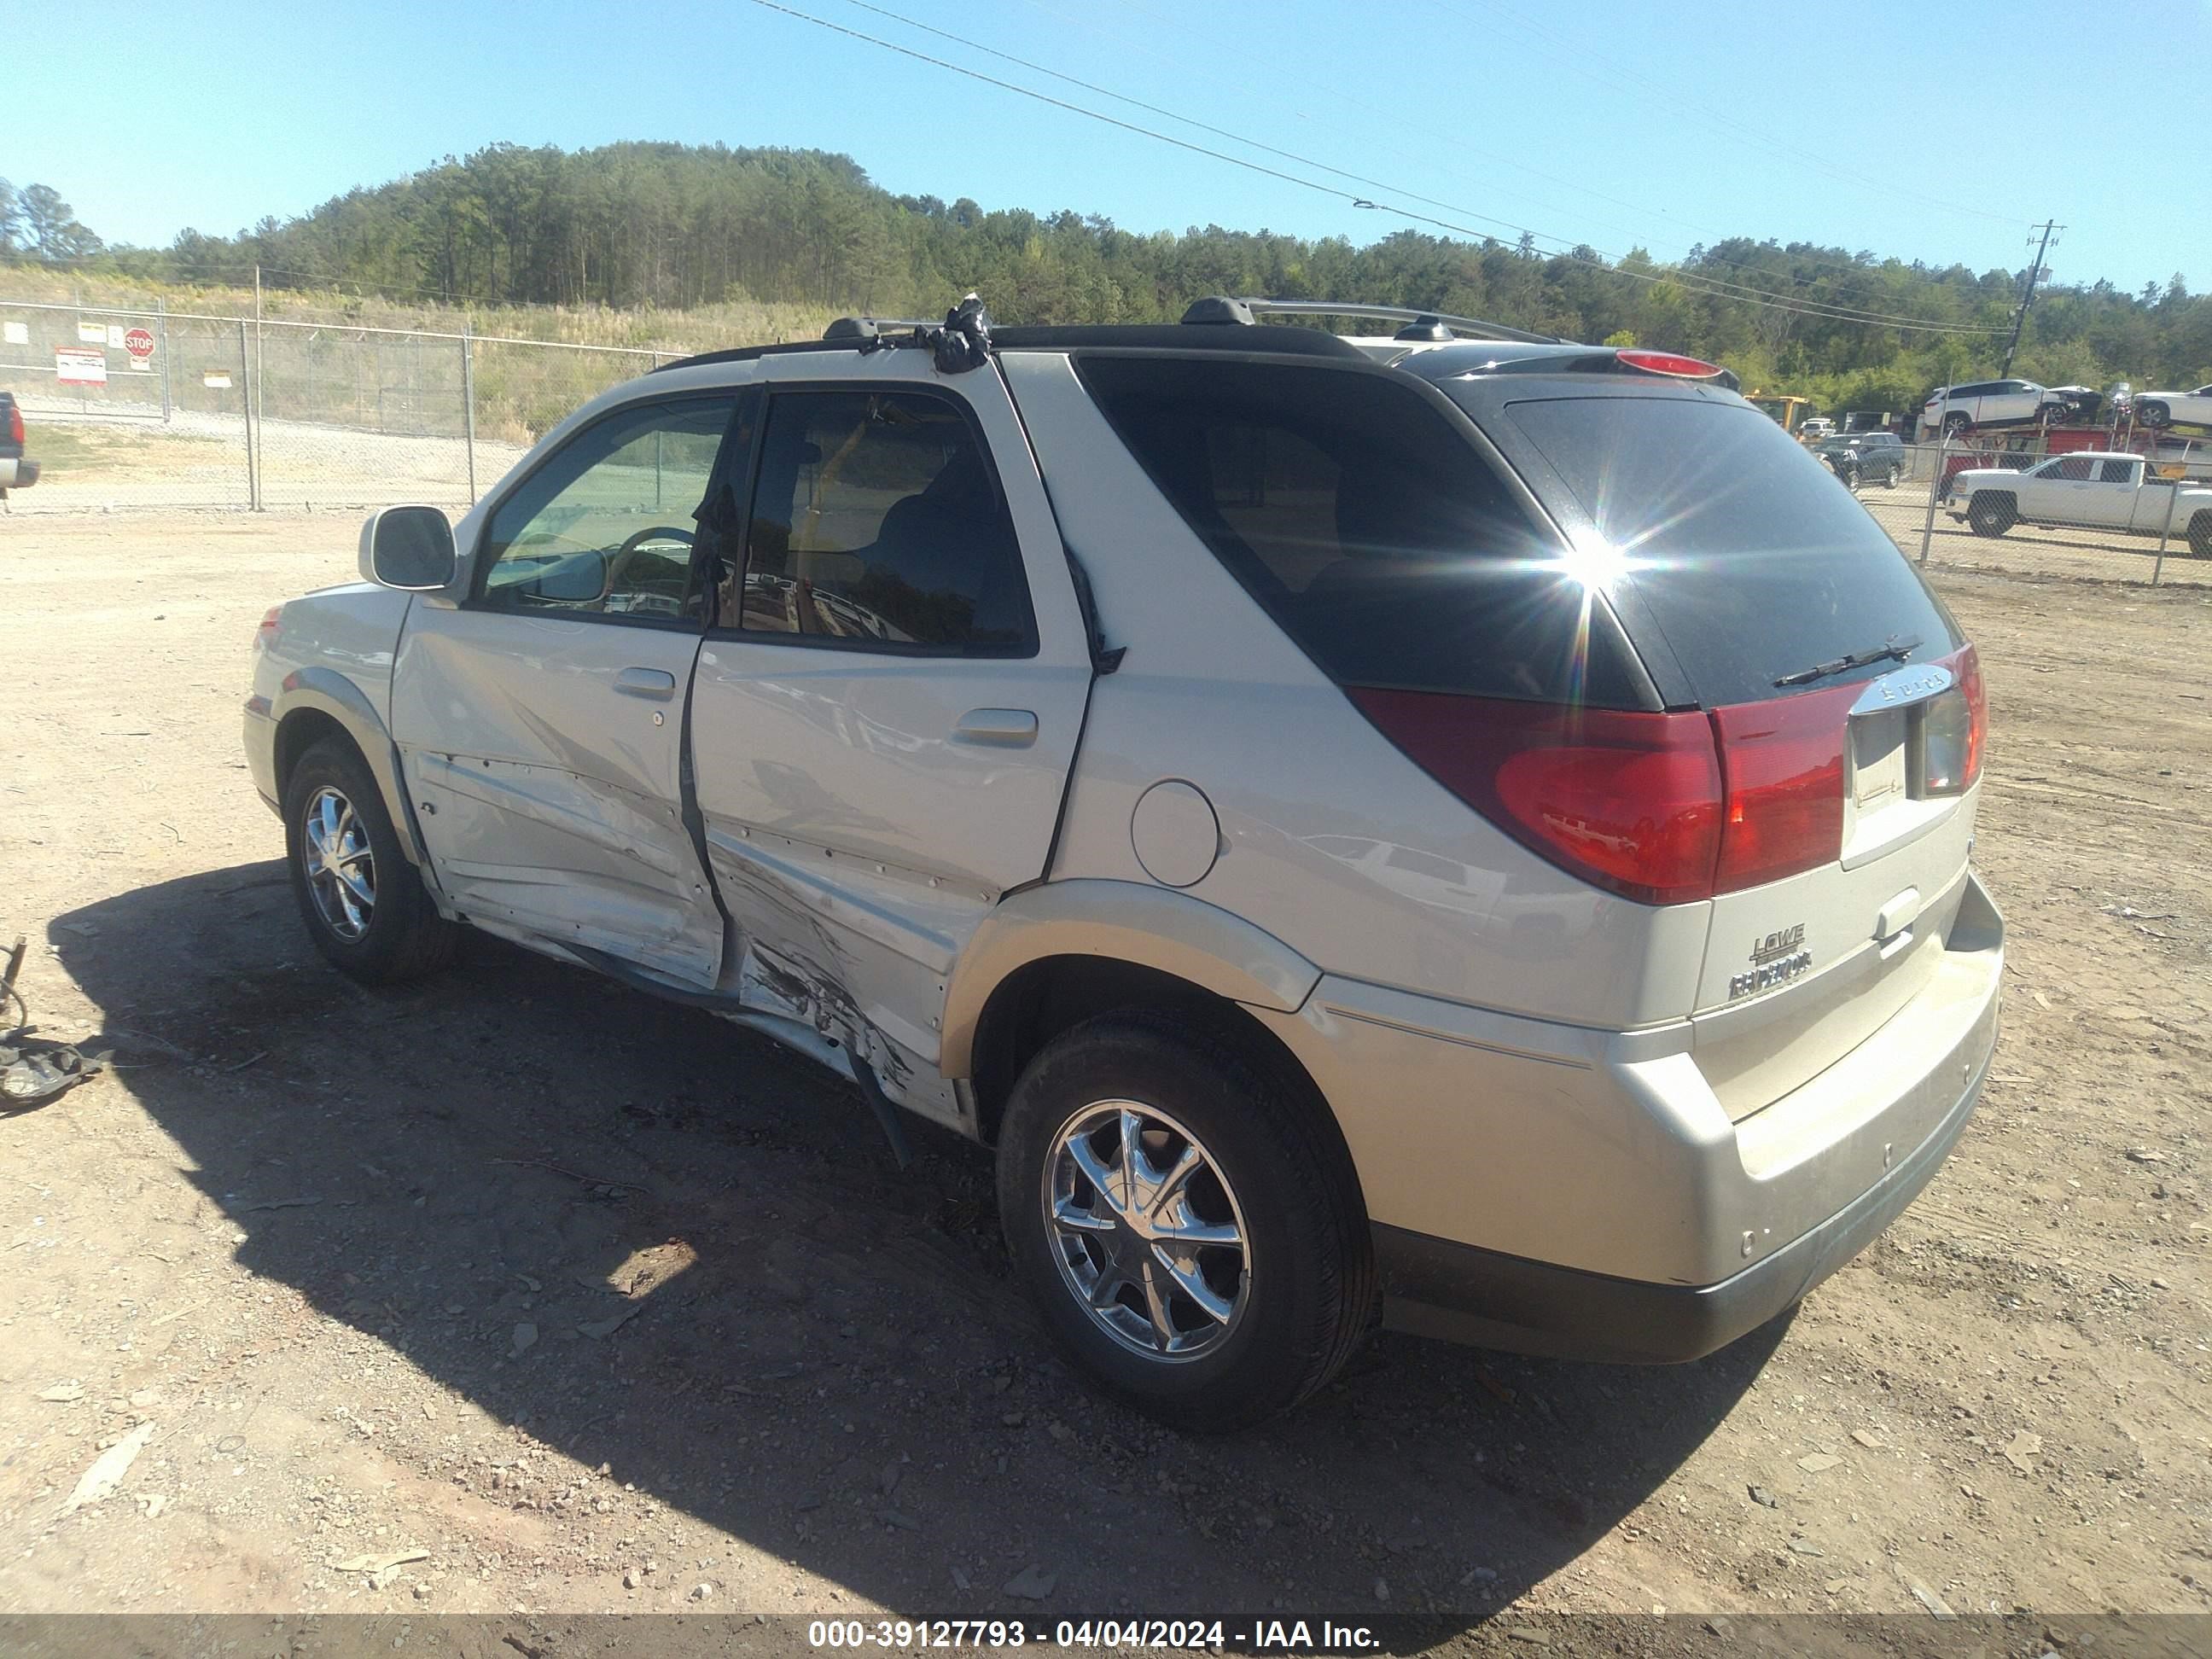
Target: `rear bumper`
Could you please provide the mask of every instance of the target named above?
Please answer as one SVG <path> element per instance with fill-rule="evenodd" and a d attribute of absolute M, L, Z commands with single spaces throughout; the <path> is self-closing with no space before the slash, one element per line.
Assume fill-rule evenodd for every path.
<path fill-rule="evenodd" d="M 1692 1022 L 1618 1033 L 1547 1024 L 1325 977 L 1297 1014 L 1252 1011 L 1292 1048 L 1328 1099 L 1354 1161 L 1384 1275 L 1387 1321 L 1400 1328 L 1541 1353 L 1670 1362 L 1706 1354 L 1785 1309 L 1873 1239 L 1932 1177 L 1970 1116 L 1997 1038 L 2002 974 L 2002 919 L 1970 872 L 1921 986 L 1899 1009 L 1824 1069 L 1753 1110 L 1726 1105 L 1704 1065 L 1720 1064 L 1721 1049 L 1699 1049 Z"/>
<path fill-rule="evenodd" d="M 36 462 L 25 459 L 0 458 L 0 489 L 27 488 L 36 483 L 40 475 L 40 466 Z"/>
<path fill-rule="evenodd" d="M 1987 1055 L 1934 1132 L 1876 1185 L 1826 1221 L 1754 1265 L 1715 1285 L 1688 1286 L 1626 1279 L 1526 1260 L 1379 1224 L 1371 1230 L 1386 1297 L 1386 1321 L 1395 1329 L 1476 1345 L 1575 1359 L 1639 1364 L 1684 1363 L 1706 1356 L 1778 1316 L 1870 1244 L 1930 1182 L 1961 1135 L 1978 1101 L 1989 1066 Z"/>

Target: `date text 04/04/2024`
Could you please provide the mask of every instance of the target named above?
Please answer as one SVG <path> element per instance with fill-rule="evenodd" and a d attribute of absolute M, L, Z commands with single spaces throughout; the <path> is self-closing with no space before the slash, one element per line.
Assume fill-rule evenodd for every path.
<path fill-rule="evenodd" d="M 1260 1621 L 1248 1627 L 1229 1628 L 1225 1620 L 1064 1620 L 1032 1628 L 1024 1620 L 811 1620 L 808 1629 L 809 1645 L 817 1648 L 1015 1648 L 1033 1645 L 1083 1649 L 1150 1648 L 1169 1650 L 1218 1650 L 1232 1644 L 1241 1650 L 1290 1652 L 1363 1652 L 1381 1644 L 1369 1627 L 1297 1620 Z"/>

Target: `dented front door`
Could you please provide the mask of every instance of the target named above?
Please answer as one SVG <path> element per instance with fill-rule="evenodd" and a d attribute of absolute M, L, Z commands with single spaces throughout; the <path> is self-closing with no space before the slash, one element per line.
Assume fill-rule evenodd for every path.
<path fill-rule="evenodd" d="M 722 925 L 683 811 L 682 745 L 686 700 L 702 625 L 703 585 L 692 570 L 693 514 L 736 404 L 733 392 L 625 404 L 585 427 L 510 489 L 486 520 L 466 603 L 413 606 L 394 672 L 393 728 L 425 842 L 446 894 L 471 920 L 604 952 L 684 984 L 711 987 L 721 969 Z"/>

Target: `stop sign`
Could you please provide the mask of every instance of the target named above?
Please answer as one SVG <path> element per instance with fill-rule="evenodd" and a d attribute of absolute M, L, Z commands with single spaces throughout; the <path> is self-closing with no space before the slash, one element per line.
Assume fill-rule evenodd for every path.
<path fill-rule="evenodd" d="M 137 359 L 150 358 L 155 348 L 155 336 L 143 327 L 133 327 L 125 333 L 123 342 L 126 352 L 132 357 Z"/>

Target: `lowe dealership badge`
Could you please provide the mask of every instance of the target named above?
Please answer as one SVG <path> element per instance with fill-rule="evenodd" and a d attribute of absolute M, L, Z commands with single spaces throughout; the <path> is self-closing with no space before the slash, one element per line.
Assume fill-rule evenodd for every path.
<path fill-rule="evenodd" d="M 1810 969 L 1813 959 L 1810 951 L 1802 948 L 1806 926 L 1802 922 L 1756 939 L 1750 952 L 1751 970 L 1730 977 L 1729 994 L 1731 1001 L 1796 979 Z"/>

